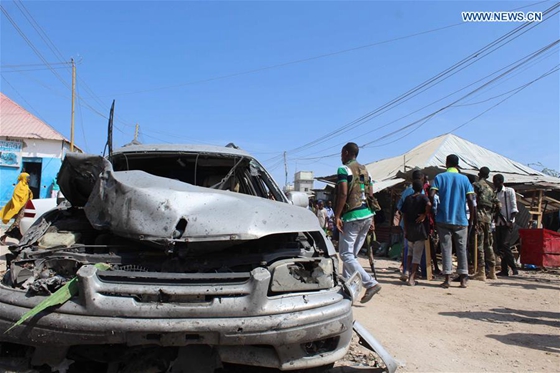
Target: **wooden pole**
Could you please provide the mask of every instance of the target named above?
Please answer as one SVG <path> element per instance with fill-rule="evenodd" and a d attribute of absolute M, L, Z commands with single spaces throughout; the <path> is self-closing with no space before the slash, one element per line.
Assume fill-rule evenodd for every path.
<path fill-rule="evenodd" d="M 74 124 L 75 102 L 75 83 L 76 75 L 75 64 L 73 59 L 71 59 L 72 69 L 72 88 L 71 109 L 71 132 L 70 147 L 70 151 L 73 152 L 74 150 Z"/>
<path fill-rule="evenodd" d="M 429 237 L 427 238 L 425 242 L 425 255 L 426 261 L 425 259 L 426 265 L 426 276 L 427 280 L 431 280 L 433 279 L 431 255 L 431 248 L 430 241 Z"/>
<path fill-rule="evenodd" d="M 475 274 L 477 273 L 478 269 L 478 235 L 476 231 L 476 227 L 473 227 L 474 231 L 475 229 L 474 236 L 474 268 Z"/>
<path fill-rule="evenodd" d="M 543 191 L 541 190 L 539 190 L 538 200 L 537 213 L 538 211 L 537 220 L 537 229 L 541 228 L 542 218 L 542 209 Z"/>

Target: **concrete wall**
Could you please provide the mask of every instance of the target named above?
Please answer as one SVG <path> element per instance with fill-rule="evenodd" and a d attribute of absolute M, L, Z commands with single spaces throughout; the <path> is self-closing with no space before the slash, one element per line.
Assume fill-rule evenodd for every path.
<path fill-rule="evenodd" d="M 295 191 L 297 191 L 311 193 L 313 188 L 313 180 L 295 180 L 294 183 L 294 187 Z"/>
<path fill-rule="evenodd" d="M 314 180 L 312 171 L 300 171 L 294 174 L 294 190 L 297 191 L 310 193 L 312 192 Z"/>
<path fill-rule="evenodd" d="M 17 182 L 17 178 L 22 171 L 25 163 L 40 168 L 41 173 L 39 182 L 37 186 L 38 194 L 34 192 L 34 198 L 46 198 L 50 197 L 53 182 L 61 166 L 63 157 L 68 150 L 69 146 L 61 141 L 54 140 L 24 139 L 21 154 L 21 163 L 16 167 L 0 166 L 0 206 L 2 206 L 10 200 L 12 196 L 14 188 Z M 0 140 L 6 140 L 6 138 L 0 138 Z M 7 139 L 13 142 L 15 139 Z"/>

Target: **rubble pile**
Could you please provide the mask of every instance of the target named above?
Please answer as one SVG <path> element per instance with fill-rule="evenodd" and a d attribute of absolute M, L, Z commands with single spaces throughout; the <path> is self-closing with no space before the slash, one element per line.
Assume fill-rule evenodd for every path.
<path fill-rule="evenodd" d="M 380 368 L 382 365 L 381 359 L 372 352 L 359 344 L 359 337 L 354 333 L 349 349 L 347 353 L 343 359 L 338 361 L 335 366 L 344 366 L 363 367 Z"/>

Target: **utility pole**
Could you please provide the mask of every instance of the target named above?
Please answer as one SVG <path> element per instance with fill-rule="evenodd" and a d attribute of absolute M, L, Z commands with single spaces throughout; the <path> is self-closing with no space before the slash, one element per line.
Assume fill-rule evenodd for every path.
<path fill-rule="evenodd" d="M 75 102 L 75 87 L 76 73 L 76 69 L 75 64 L 73 59 L 71 59 L 72 69 L 72 89 L 71 110 L 71 132 L 70 147 L 70 151 L 73 152 L 74 150 L 74 124 Z"/>
<path fill-rule="evenodd" d="M 284 158 L 285 174 L 285 187 L 287 187 L 288 183 L 288 176 L 287 159 L 287 153 L 285 150 L 283 154 Z"/>
<path fill-rule="evenodd" d="M 138 140 L 139 128 L 139 124 L 137 123 L 135 128 L 134 141 L 135 142 L 139 141 Z"/>

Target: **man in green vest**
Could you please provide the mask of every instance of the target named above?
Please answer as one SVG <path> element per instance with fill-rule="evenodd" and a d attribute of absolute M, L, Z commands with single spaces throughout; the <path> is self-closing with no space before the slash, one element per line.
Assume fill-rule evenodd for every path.
<path fill-rule="evenodd" d="M 339 253 L 343 263 L 343 277 L 348 278 L 356 272 L 360 273 L 366 291 L 360 302 L 365 303 L 381 290 L 381 286 L 366 272 L 357 259 L 358 254 L 367 237 L 368 231 L 374 231 L 373 212 L 368 205 L 368 196 L 373 197 L 372 184 L 371 179 L 365 167 L 356 161 L 359 150 L 357 144 L 350 142 L 343 147 L 341 153 L 341 159 L 343 166 L 339 167 L 337 173 L 337 188 L 335 210 L 335 221 L 340 234 Z"/>

